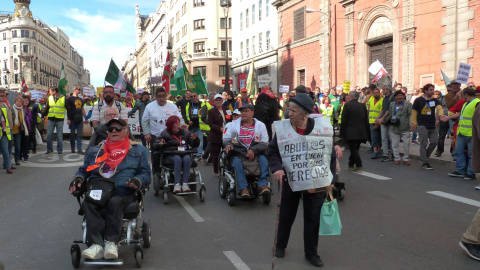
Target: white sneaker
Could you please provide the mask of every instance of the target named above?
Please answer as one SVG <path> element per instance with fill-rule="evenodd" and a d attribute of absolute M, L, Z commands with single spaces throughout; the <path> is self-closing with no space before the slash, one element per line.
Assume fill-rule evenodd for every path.
<path fill-rule="evenodd" d="M 174 191 L 172 192 L 176 193 L 181 192 L 181 188 L 180 184 L 175 184 L 174 189 Z"/>
<path fill-rule="evenodd" d="M 116 244 L 112 242 L 106 241 L 105 242 L 105 247 L 104 258 L 108 260 L 113 260 L 118 259 L 118 249 Z"/>
<path fill-rule="evenodd" d="M 480 190 L 480 185 L 478 185 L 474 188 L 477 190 Z"/>
<path fill-rule="evenodd" d="M 85 259 L 90 259 L 94 260 L 101 259 L 104 257 L 103 251 L 103 247 L 97 244 L 94 244 L 89 247 L 89 248 L 82 251 L 82 257 L 87 258 Z"/>
<path fill-rule="evenodd" d="M 182 186 L 183 193 L 184 192 L 190 192 L 191 191 L 188 185 L 189 184 L 184 183 Z"/>

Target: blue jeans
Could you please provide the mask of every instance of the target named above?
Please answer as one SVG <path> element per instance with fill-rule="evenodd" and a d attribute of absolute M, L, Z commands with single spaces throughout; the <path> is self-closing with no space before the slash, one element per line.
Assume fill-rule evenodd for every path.
<path fill-rule="evenodd" d="M 375 125 L 371 124 L 370 123 L 371 141 L 371 146 L 374 147 L 381 147 L 381 130 L 380 128 L 374 129 L 373 126 Z M 387 150 L 388 152 L 388 149 Z"/>
<path fill-rule="evenodd" d="M 242 190 L 246 188 L 247 188 L 248 184 L 246 177 L 244 173 L 243 164 L 241 158 L 237 157 L 238 156 L 233 156 L 232 161 L 232 165 L 235 169 L 236 173 L 236 178 L 238 186 L 238 190 Z M 265 186 L 263 185 L 268 185 L 268 178 L 267 180 L 268 172 L 268 161 L 265 155 L 258 155 L 258 159 L 260 167 L 261 173 L 261 175 L 258 180 L 258 187 Z"/>
<path fill-rule="evenodd" d="M 186 183 L 188 183 L 188 179 L 190 172 L 191 163 L 191 159 L 189 155 L 183 155 L 185 156 L 181 157 L 178 155 L 171 155 L 164 158 L 169 162 L 174 164 L 174 176 L 175 184 Z M 180 173 L 183 172 L 183 175 Z"/>
<path fill-rule="evenodd" d="M 63 129 L 64 121 L 58 121 L 48 120 L 47 127 L 47 152 L 53 152 L 53 133 L 56 127 L 57 133 L 57 152 L 62 154 L 63 150 Z"/>
<path fill-rule="evenodd" d="M 82 150 L 82 136 L 83 126 L 83 122 L 77 123 L 73 123 L 73 120 L 69 126 L 70 130 L 70 143 L 71 149 L 75 149 L 75 137 L 77 141 L 77 150 Z"/>
<path fill-rule="evenodd" d="M 190 134 L 197 133 L 197 136 L 200 140 L 200 145 L 198 147 L 198 151 L 196 155 L 194 156 L 201 156 L 203 151 L 203 134 L 202 130 L 198 127 L 194 127 L 196 128 L 191 128 L 188 130 L 192 133 Z"/>
<path fill-rule="evenodd" d="M 14 159 L 16 163 L 20 161 L 21 149 L 21 134 L 20 132 L 18 133 L 13 135 L 12 140 L 13 138 L 14 154 Z"/>
<path fill-rule="evenodd" d="M 472 137 L 468 137 L 460 134 L 457 134 L 455 150 L 455 155 L 457 166 L 457 172 L 464 174 L 471 175 L 475 175 L 475 174 L 471 169 L 472 146 Z M 465 148 L 468 148 L 468 160 L 466 159 L 465 154 Z"/>
<path fill-rule="evenodd" d="M 11 169 L 11 159 L 10 154 L 8 148 L 9 141 L 7 136 L 4 133 L 4 135 L 0 137 L 0 153 L 1 153 L 3 157 L 3 161 L 4 169 Z"/>

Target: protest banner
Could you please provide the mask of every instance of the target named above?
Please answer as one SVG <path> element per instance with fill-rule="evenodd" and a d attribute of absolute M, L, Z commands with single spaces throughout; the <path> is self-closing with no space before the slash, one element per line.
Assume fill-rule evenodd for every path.
<path fill-rule="evenodd" d="M 461 83 L 466 84 L 468 83 L 469 75 L 470 75 L 471 65 L 463 63 L 461 63 L 460 62 L 457 76 L 456 81 Z"/>
<path fill-rule="evenodd" d="M 349 81 L 344 81 L 343 84 L 343 91 L 344 93 L 348 93 L 350 92 L 351 82 Z"/>
<path fill-rule="evenodd" d="M 280 85 L 279 88 L 279 92 L 282 93 L 288 93 L 289 91 L 289 86 L 287 85 Z"/>

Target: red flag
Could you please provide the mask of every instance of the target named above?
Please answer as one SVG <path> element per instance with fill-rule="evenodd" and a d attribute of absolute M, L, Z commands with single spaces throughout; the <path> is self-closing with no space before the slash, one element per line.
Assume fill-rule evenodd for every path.
<path fill-rule="evenodd" d="M 372 81 L 371 83 L 374 83 L 384 76 L 385 75 L 389 73 L 384 69 L 386 68 L 382 67 L 379 71 L 376 76 Z"/>
<path fill-rule="evenodd" d="M 167 52 L 167 56 L 166 61 L 164 68 L 162 79 L 162 83 L 163 89 L 164 87 L 167 93 L 169 93 L 170 77 L 170 54 L 171 53 Z"/>
<path fill-rule="evenodd" d="M 24 78 L 22 80 L 22 84 L 21 84 L 23 92 L 26 93 L 28 90 L 28 88 Z"/>

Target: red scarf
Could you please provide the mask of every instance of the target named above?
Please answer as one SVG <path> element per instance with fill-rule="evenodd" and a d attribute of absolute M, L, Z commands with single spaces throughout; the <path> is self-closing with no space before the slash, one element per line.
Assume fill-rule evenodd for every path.
<path fill-rule="evenodd" d="M 110 142 L 108 137 L 106 140 L 104 147 L 104 155 L 103 155 L 95 160 L 95 164 L 88 166 L 87 171 L 91 171 L 101 166 L 100 163 L 104 161 L 112 170 L 116 168 L 125 158 L 129 150 L 130 142 L 128 136 L 126 139 L 118 142 Z"/>

